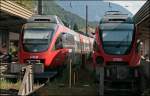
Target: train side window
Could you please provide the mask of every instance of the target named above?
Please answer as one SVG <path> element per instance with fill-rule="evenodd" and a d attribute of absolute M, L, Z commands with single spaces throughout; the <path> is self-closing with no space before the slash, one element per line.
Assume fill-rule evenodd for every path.
<path fill-rule="evenodd" d="M 58 49 L 62 49 L 63 47 L 63 45 L 61 35 L 60 35 L 57 39 L 55 43 L 55 49 L 57 50 Z"/>
<path fill-rule="evenodd" d="M 63 41 L 63 46 L 66 48 L 73 48 L 75 44 L 74 37 L 72 34 L 67 33 L 63 34 L 62 38 L 63 37 L 62 39 Z"/>

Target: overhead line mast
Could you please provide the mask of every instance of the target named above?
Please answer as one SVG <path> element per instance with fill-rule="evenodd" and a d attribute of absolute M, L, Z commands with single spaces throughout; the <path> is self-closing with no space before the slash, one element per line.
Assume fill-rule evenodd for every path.
<path fill-rule="evenodd" d="M 42 5 L 42 0 L 38 0 L 38 14 L 41 15 L 42 15 L 43 11 L 42 13 L 43 10 L 42 9 L 43 5 L 42 7 L 43 3 Z"/>
<path fill-rule="evenodd" d="M 110 1 L 109 4 L 110 11 L 112 11 L 112 7 Z"/>
<path fill-rule="evenodd" d="M 88 34 L 88 5 L 86 5 L 86 34 Z"/>

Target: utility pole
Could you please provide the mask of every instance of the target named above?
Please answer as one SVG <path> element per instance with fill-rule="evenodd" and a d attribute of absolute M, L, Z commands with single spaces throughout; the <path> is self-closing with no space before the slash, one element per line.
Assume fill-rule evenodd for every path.
<path fill-rule="evenodd" d="M 42 15 L 42 0 L 38 0 L 38 14 L 41 15 Z"/>
<path fill-rule="evenodd" d="M 109 4 L 110 11 L 112 11 L 112 7 L 110 1 Z"/>
<path fill-rule="evenodd" d="M 86 34 L 88 34 L 88 6 L 86 4 Z"/>

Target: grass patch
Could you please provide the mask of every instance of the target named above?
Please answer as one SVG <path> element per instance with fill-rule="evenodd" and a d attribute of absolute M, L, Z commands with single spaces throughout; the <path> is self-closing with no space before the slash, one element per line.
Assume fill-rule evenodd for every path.
<path fill-rule="evenodd" d="M 147 89 L 147 91 L 146 89 L 142 95 L 143 96 L 150 96 L 150 89 Z"/>
<path fill-rule="evenodd" d="M 14 89 L 19 90 L 20 84 L 21 86 L 21 81 L 18 81 L 15 83 L 12 82 L 4 79 L 5 80 L 0 80 L 0 89 Z"/>

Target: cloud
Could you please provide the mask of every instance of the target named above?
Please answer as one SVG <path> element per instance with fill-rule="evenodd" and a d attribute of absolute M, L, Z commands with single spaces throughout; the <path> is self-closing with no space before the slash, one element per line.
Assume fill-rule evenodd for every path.
<path fill-rule="evenodd" d="M 133 15 L 143 6 L 146 1 L 142 0 L 144 1 L 106 1 L 104 2 L 109 2 L 117 4 L 124 7 L 125 8 L 130 11 Z"/>

